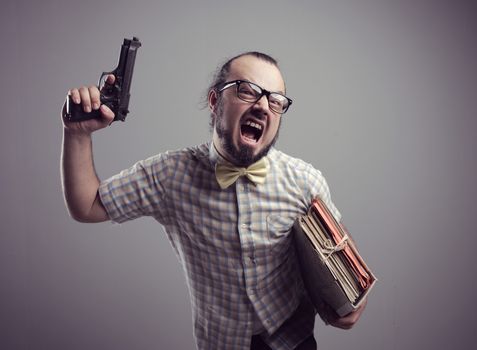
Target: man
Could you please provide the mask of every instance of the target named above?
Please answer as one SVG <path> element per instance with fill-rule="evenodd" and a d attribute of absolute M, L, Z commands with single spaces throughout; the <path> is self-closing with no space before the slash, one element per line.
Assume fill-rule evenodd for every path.
<path fill-rule="evenodd" d="M 75 103 L 81 103 L 85 112 L 100 108 L 103 118 L 74 123 L 64 122 L 64 140 L 62 158 L 63 185 L 66 202 L 71 216 L 78 221 L 89 222 L 113 221 L 122 222 L 146 215 L 153 217 L 164 226 L 170 241 L 185 269 L 193 310 L 195 338 L 199 349 L 317 349 L 313 334 L 315 311 L 304 290 L 290 234 L 292 224 L 297 216 L 304 213 L 314 197 L 319 196 L 324 200 L 338 221 L 342 217 L 331 201 L 328 187 L 321 173 L 305 162 L 286 155 L 273 147 L 278 135 L 282 114 L 288 110 L 292 101 L 285 96 L 285 84 L 276 61 L 267 55 L 255 51 L 232 58 L 220 69 L 208 93 L 208 104 L 211 112 L 212 142 L 177 151 L 163 153 L 140 162 L 103 182 L 96 176 L 92 159 L 91 133 L 108 125 L 115 115 L 105 106 L 101 106 L 97 87 L 74 89 L 69 92 Z M 331 320 L 331 325 L 348 329 L 357 321 L 365 306 L 340 319 Z M 109 84 L 115 80 L 110 75 Z"/>

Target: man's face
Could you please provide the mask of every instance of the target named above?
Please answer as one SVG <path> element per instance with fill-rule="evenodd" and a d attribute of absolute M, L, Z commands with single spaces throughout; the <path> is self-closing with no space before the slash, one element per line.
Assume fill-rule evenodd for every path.
<path fill-rule="evenodd" d="M 237 98 L 235 86 L 222 91 L 220 96 L 209 96 L 209 102 L 215 117 L 215 125 L 213 135 L 213 141 L 219 153 L 232 163 L 242 166 L 248 166 L 266 155 L 277 139 L 281 116 L 269 109 L 267 97 L 265 96 L 255 103 L 246 102 Z M 231 65 L 227 81 L 240 80 L 246 80 L 252 82 L 269 91 L 285 93 L 285 89 L 283 79 L 279 70 L 276 66 L 252 56 L 247 55 L 234 60 Z"/>

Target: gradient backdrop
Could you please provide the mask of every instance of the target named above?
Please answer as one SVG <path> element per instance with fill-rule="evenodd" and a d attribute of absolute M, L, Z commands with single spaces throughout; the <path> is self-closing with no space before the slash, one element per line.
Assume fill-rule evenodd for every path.
<path fill-rule="evenodd" d="M 99 177 L 106 178 L 154 153 L 209 141 L 208 112 L 200 108 L 202 97 L 216 67 L 227 58 L 246 50 L 260 50 L 275 56 L 280 62 L 294 104 L 284 119 L 278 148 L 312 163 L 323 171 L 331 187 L 333 197 L 366 260 L 379 278 L 362 319 L 350 332 L 324 326 L 318 319 L 315 332 L 321 349 L 440 349 L 471 348 L 476 336 L 476 293 L 477 139 L 477 6 L 475 1 L 368 0 L 332 1 L 226 1 L 138 0 L 134 1 L 2 0 L 0 16 L 1 57 L 0 178 L 0 348 L 5 350 L 44 349 L 193 349 L 190 303 L 183 273 L 161 227 L 149 217 L 122 225 L 77 223 L 68 217 L 62 197 L 59 167 L 62 126 L 58 115 L 68 88 L 96 83 L 101 72 L 115 68 L 123 37 L 139 36 L 143 44 L 137 57 L 130 108 L 132 112 L 125 123 L 116 123 L 94 135 L 95 163 Z"/>

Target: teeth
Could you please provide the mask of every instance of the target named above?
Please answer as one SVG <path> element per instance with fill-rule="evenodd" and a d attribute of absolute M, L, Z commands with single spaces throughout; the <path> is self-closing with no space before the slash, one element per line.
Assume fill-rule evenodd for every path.
<path fill-rule="evenodd" d="M 259 124 L 253 122 L 249 120 L 249 121 L 246 122 L 246 125 L 256 128 L 259 130 L 262 130 L 262 126 Z"/>

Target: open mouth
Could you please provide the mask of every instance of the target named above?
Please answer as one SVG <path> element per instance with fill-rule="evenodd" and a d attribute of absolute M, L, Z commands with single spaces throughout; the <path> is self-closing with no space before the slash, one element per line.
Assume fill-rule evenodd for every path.
<path fill-rule="evenodd" d="M 246 140 L 254 142 L 258 142 L 262 135 L 263 131 L 263 126 L 251 120 L 247 120 L 244 124 L 241 125 L 241 134 Z"/>

